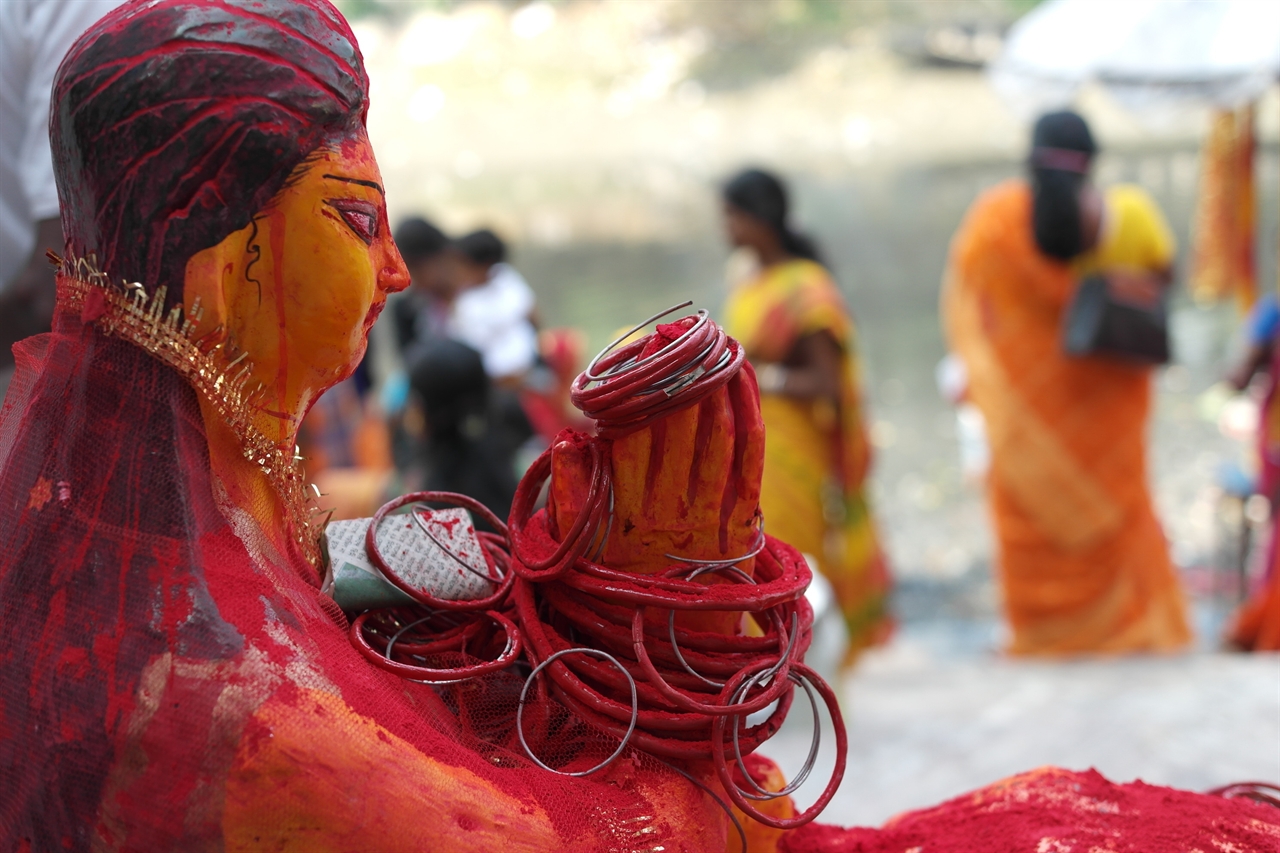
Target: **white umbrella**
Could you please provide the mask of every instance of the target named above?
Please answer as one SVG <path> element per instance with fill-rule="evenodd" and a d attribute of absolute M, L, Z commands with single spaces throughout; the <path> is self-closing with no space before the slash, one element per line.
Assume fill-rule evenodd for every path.
<path fill-rule="evenodd" d="M 1019 20 L 1009 32 L 1002 54 L 989 70 L 994 87 L 1020 112 L 1030 114 L 1068 105 L 1083 85 L 1092 82 L 1102 85 L 1119 101 L 1132 109 L 1191 104 L 1231 108 L 1254 100 L 1280 78 L 1280 1 L 1265 0 L 1049 0 Z"/>

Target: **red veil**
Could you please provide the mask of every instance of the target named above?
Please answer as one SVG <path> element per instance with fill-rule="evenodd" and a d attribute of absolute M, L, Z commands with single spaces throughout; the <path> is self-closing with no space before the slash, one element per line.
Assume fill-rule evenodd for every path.
<path fill-rule="evenodd" d="M 17 372 L 0 419 L 0 601 L 7 629 L 0 639 L 0 828 L 0 850 L 197 847 L 218 838 L 219 774 L 243 722 L 217 710 L 233 677 L 250 680 L 292 656 L 323 655 L 328 634 L 342 635 L 318 604 L 316 571 L 295 554 L 251 553 L 253 538 L 232 531 L 239 516 L 218 503 L 201 413 L 194 393 L 177 374 L 132 343 L 106 336 L 81 313 L 68 310 L 62 292 L 52 331 L 17 346 Z M 116 278 L 169 284 L 170 303 L 179 305 L 185 257 L 246 225 L 323 135 L 361 122 L 367 83 L 353 39 L 339 16 L 324 3 L 295 4 L 280 22 L 252 10 L 261 4 L 172 3 L 122 6 L 80 38 L 61 67 L 54 93 L 53 138 L 64 228 L 71 251 L 92 256 Z M 307 642 L 293 653 L 267 637 L 273 623 Z"/>

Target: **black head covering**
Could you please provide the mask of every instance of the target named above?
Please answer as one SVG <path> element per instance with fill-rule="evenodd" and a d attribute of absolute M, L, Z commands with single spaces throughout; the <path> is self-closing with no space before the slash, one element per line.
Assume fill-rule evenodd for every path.
<path fill-rule="evenodd" d="M 1061 260 L 1067 260 L 1081 254 L 1084 244 L 1079 202 L 1079 190 L 1086 180 L 1097 147 L 1087 123 L 1079 114 L 1071 111 L 1059 111 L 1044 115 L 1036 122 L 1033 132 L 1033 145 L 1029 161 L 1033 193 L 1033 231 L 1036 242 L 1043 253 Z"/>
<path fill-rule="evenodd" d="M 422 450 L 427 490 L 452 491 L 474 497 L 503 519 L 509 515 L 516 486 L 515 449 L 533 434 L 514 394 L 491 387 L 480 353 L 458 341 L 445 339 L 428 343 L 409 366 L 410 384 L 422 401 L 428 436 Z"/>
<path fill-rule="evenodd" d="M 467 418 L 483 412 L 488 403 L 490 382 L 484 369 L 482 357 L 476 350 L 460 342 L 449 339 L 441 339 L 427 344 L 409 366 L 410 382 L 413 389 L 420 395 L 430 427 L 434 434 L 451 433 L 459 429 Z"/>
<path fill-rule="evenodd" d="M 459 251 L 472 262 L 488 266 L 504 262 L 506 258 L 506 245 L 491 229 L 481 229 L 463 236 L 456 241 L 456 245 Z"/>
<path fill-rule="evenodd" d="M 783 247 L 790 255 L 820 262 L 820 255 L 814 242 L 806 236 L 793 231 L 788 224 L 789 203 L 785 186 L 779 178 L 768 172 L 758 169 L 747 169 L 737 174 L 723 188 L 723 199 L 731 206 L 765 223 L 779 236 Z"/>

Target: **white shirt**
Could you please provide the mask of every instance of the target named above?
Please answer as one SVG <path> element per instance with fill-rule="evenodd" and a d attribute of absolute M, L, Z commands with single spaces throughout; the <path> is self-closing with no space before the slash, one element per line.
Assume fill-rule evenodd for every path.
<path fill-rule="evenodd" d="M 538 351 L 537 333 L 529 319 L 535 303 L 535 295 L 523 277 L 510 264 L 500 263 L 492 267 L 489 278 L 484 284 L 463 291 L 456 299 L 450 325 L 450 335 L 481 353 L 486 373 L 495 379 L 519 375 L 533 367 Z"/>
<path fill-rule="evenodd" d="M 58 216 L 59 207 L 49 147 L 49 121 L 51 89 L 59 64 L 76 38 L 108 11 L 118 5 L 121 0 L 0 0 L 0 293 L 26 263 L 34 247 L 36 221 Z"/>

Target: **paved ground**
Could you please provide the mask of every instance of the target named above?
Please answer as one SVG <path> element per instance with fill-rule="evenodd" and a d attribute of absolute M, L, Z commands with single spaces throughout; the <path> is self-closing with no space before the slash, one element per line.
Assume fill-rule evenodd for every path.
<path fill-rule="evenodd" d="M 1197 790 L 1241 780 L 1280 781 L 1280 656 L 1200 652 L 1178 656 L 1040 663 L 1009 660 L 976 648 L 972 625 L 952 654 L 940 647 L 937 625 L 925 631 L 908 624 L 891 645 L 868 656 L 840 688 L 850 739 L 849 760 L 844 782 L 824 815 L 824 821 L 848 825 L 877 825 L 900 811 L 930 805 L 1011 774 L 1049 763 L 1077 769 L 1095 767 L 1114 781 L 1135 779 Z M 762 750 L 793 776 L 808 753 L 810 719 L 801 699 L 782 733 Z M 824 781 L 831 771 L 830 731 L 814 776 Z M 797 797 L 803 806 L 815 799 L 822 785 L 812 782 Z"/>

